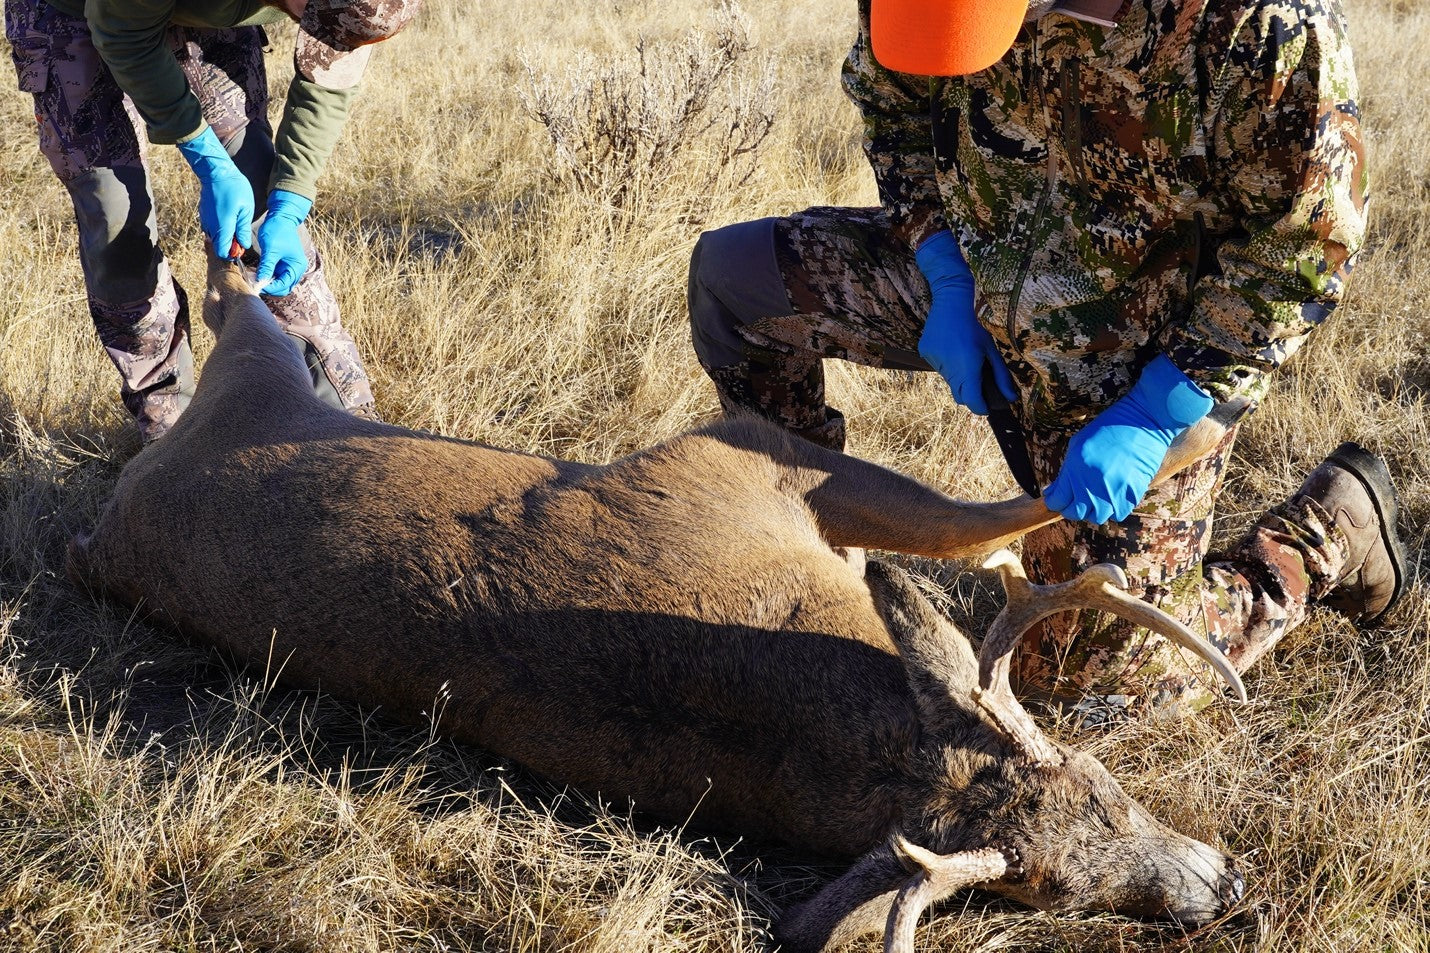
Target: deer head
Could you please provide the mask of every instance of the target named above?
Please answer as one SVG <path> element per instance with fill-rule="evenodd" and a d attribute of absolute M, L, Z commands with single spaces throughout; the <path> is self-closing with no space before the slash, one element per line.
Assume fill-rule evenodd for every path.
<path fill-rule="evenodd" d="M 871 563 L 868 579 L 899 648 L 920 713 L 921 740 L 899 830 L 820 894 L 792 912 L 779 924 L 784 949 L 832 951 L 862 933 L 884 930 L 886 953 L 912 953 L 916 921 L 928 905 L 973 884 L 1042 909 L 1102 909 L 1198 924 L 1216 918 L 1240 898 L 1243 884 L 1230 856 L 1163 825 L 1125 794 L 1099 761 L 1047 737 L 1017 701 L 1008 683 L 1008 656 L 1028 627 L 1053 613 L 1083 607 L 1112 612 L 1164 636 L 1208 662 L 1244 701 L 1241 679 L 1220 652 L 1161 611 L 1129 595 L 1120 569 L 1096 565 L 1074 580 L 1053 587 L 1030 584 L 1013 554 L 1000 550 L 984 566 L 999 569 L 1009 598 L 975 657 L 967 640 L 898 572 Z"/>

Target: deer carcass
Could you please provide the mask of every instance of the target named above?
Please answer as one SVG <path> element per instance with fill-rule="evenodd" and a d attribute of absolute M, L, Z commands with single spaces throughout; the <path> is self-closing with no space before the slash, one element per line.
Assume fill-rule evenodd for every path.
<path fill-rule="evenodd" d="M 664 816 L 857 859 L 849 872 L 782 921 L 785 950 L 829 950 L 865 930 L 886 930 L 890 949 L 911 950 L 914 924 L 925 905 L 971 883 L 1042 908 L 1099 908 L 1203 922 L 1222 914 L 1242 889 L 1230 857 L 1168 828 L 1126 795 L 1099 762 L 1043 735 L 1009 691 L 1006 656 L 1029 623 L 1076 604 L 1120 613 L 1179 642 L 1214 665 L 1239 693 L 1240 681 L 1217 651 L 1117 586 L 1116 571 L 1101 567 L 1059 587 L 1032 587 L 1010 555 L 999 556 L 1010 603 L 984 639 L 982 654 L 896 570 L 871 561 L 864 572 L 835 547 L 868 547 L 947 558 L 985 552 L 1054 517 L 1036 500 L 966 504 L 886 469 L 816 447 L 753 419 L 717 422 L 604 466 L 564 462 L 356 419 L 314 398 L 308 372 L 238 268 L 214 260 L 203 316 L 219 337 L 191 406 L 168 435 L 128 464 L 93 533 L 72 543 L 70 575 L 251 663 L 278 666 L 287 683 L 346 696 L 420 722 L 441 695 L 439 730 L 517 761 L 535 772 Z"/>

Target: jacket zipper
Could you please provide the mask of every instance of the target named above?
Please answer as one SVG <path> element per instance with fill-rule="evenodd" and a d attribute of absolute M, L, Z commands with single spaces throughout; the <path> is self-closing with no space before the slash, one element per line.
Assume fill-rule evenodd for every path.
<path fill-rule="evenodd" d="M 1061 77 L 1063 102 L 1062 106 L 1063 140 L 1069 159 L 1070 171 L 1079 186 L 1086 182 L 1086 175 L 1082 160 L 1082 130 L 1080 106 L 1080 61 L 1074 57 L 1064 62 Z"/>

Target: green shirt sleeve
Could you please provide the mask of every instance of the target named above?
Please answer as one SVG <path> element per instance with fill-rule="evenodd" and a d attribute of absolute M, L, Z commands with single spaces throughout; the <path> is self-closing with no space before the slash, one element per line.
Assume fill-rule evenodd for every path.
<path fill-rule="evenodd" d="M 85 0 L 84 11 L 96 48 L 123 91 L 128 94 L 145 123 L 152 144 L 186 143 L 206 127 L 200 104 L 170 46 L 167 32 L 171 24 L 217 28 L 250 25 L 284 18 L 280 11 L 253 0 L 219 0 L 205 4 L 188 0 Z M 317 180 L 343 129 L 359 87 L 330 88 L 308 79 L 298 69 L 292 82 L 276 139 L 276 158 L 269 186 L 315 199 Z"/>
<path fill-rule="evenodd" d="M 331 89 L 304 78 L 298 71 L 290 85 L 282 118 L 276 137 L 276 159 L 269 185 L 270 189 L 282 189 L 313 199 L 317 196 L 316 183 L 341 134 L 360 86 L 343 89 Z"/>
<path fill-rule="evenodd" d="M 85 11 L 94 45 L 121 89 L 128 94 L 146 125 L 150 142 L 157 144 L 172 144 L 187 141 L 200 133 L 205 125 L 198 100 L 190 90 L 184 74 L 167 42 L 166 32 L 175 12 L 175 0 L 86 0 Z"/>

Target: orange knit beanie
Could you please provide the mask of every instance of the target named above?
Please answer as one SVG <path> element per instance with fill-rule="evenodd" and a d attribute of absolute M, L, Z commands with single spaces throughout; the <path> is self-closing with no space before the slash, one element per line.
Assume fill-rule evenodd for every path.
<path fill-rule="evenodd" d="M 888 70 L 926 75 L 961 75 L 979 71 L 997 62 L 1012 45 L 1029 7 L 1028 0 L 872 0 L 871 37 L 875 59 Z"/>

